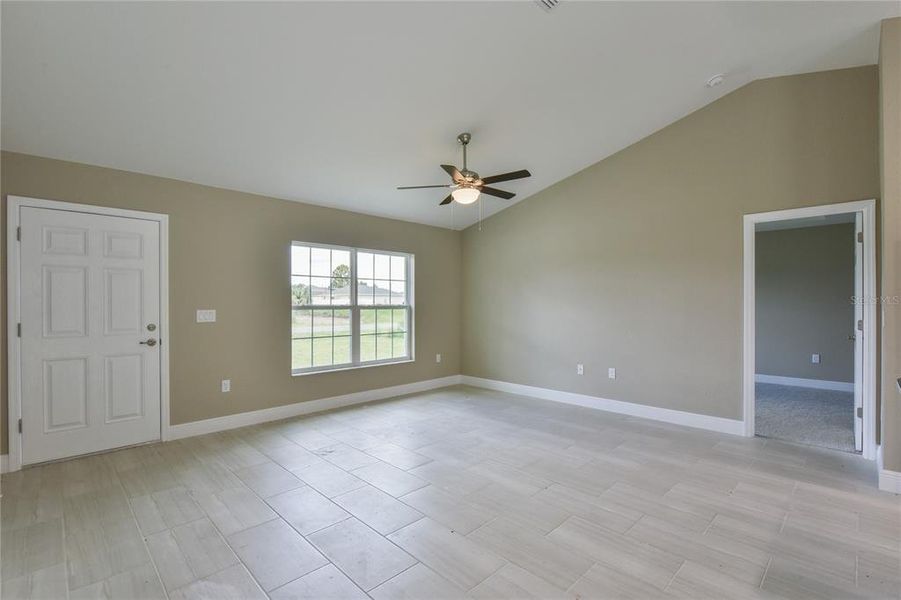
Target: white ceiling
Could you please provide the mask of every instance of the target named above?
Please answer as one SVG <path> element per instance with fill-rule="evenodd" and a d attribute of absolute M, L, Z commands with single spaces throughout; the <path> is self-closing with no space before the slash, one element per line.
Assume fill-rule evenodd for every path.
<path fill-rule="evenodd" d="M 456 134 L 471 130 L 470 167 L 485 175 L 523 168 L 532 170 L 532 179 L 498 185 L 519 195 L 511 202 L 488 197 L 482 209 L 488 216 L 617 151 L 756 78 L 876 63 L 879 20 L 901 14 L 898 2 L 836 2 L 564 3 L 548 14 L 531 2 L 469 3 L 261 3 L 54 3 L 2 2 L 2 149 L 94 164 L 458 229 L 479 218 L 475 207 L 438 208 L 444 190 L 395 191 L 396 186 L 446 182 L 440 163 L 461 164 Z M 703 82 L 719 71 L 729 74 L 724 84 L 711 90 Z"/>

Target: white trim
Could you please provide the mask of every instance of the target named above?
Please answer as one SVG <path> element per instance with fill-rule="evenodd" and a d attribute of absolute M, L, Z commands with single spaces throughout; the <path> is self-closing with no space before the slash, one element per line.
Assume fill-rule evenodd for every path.
<path fill-rule="evenodd" d="M 863 457 L 872 460 L 876 459 L 876 414 L 875 410 L 876 372 L 876 254 L 875 199 L 744 215 L 743 222 L 743 395 L 743 411 L 744 435 L 751 437 L 755 434 L 755 338 L 755 227 L 757 223 L 855 212 L 859 212 L 863 215 L 864 295 L 868 301 L 864 305 L 863 379 L 862 384 L 864 418 L 863 429 Z"/>
<path fill-rule="evenodd" d="M 159 333 L 161 359 L 160 370 L 160 403 L 161 441 L 168 441 L 170 433 L 170 372 L 169 349 L 171 345 L 169 310 L 169 238 L 168 215 L 159 215 L 160 219 L 160 315 Z"/>
<path fill-rule="evenodd" d="M 884 469 L 883 456 L 883 448 L 880 444 L 877 449 L 877 457 L 878 489 L 897 494 L 901 494 L 901 472 L 893 471 Z"/>
<path fill-rule="evenodd" d="M 845 382 L 800 378 L 761 374 L 755 374 L 755 382 L 807 388 L 849 392 L 854 392 L 854 382 Z"/>
<path fill-rule="evenodd" d="M 331 373 L 349 371 L 354 371 L 369 368 L 412 363 L 416 360 L 407 358 L 408 359 L 387 359 L 380 361 L 373 361 L 355 365 L 349 364 L 348 366 L 336 367 L 328 367 L 317 370 L 305 370 L 298 372 L 292 370 L 291 377 L 302 377 L 327 373 Z"/>
<path fill-rule="evenodd" d="M 901 495 L 901 472 L 879 469 L 878 486 L 879 490 Z"/>
<path fill-rule="evenodd" d="M 0 474 L 9 472 L 9 458 L 8 454 L 0 455 Z"/>
<path fill-rule="evenodd" d="M 172 440 L 206 434 L 303 415 L 415 393 L 460 384 L 460 375 L 454 375 L 446 377 L 422 381 L 313 400 L 186 423 L 171 426 L 169 433 Z"/>
<path fill-rule="evenodd" d="M 7 265 L 8 315 L 7 325 L 8 363 L 8 430 L 9 450 L 7 471 L 16 471 L 22 468 L 22 457 L 21 436 L 18 431 L 18 420 L 21 416 L 20 373 L 20 339 L 9 331 L 20 321 L 19 299 L 20 267 L 19 245 L 16 234 L 20 223 L 20 208 L 29 207 L 157 221 L 160 228 L 160 320 L 159 324 L 160 352 L 160 440 L 169 440 L 170 393 L 169 386 L 169 281 L 168 258 L 168 215 L 115 208 L 9 195 L 7 199 Z"/>
<path fill-rule="evenodd" d="M 741 421 L 633 403 L 562 391 L 463 375 L 461 379 L 463 384 L 514 394 L 533 397 L 541 399 L 643 418 L 734 435 L 743 435 L 744 427 Z"/>

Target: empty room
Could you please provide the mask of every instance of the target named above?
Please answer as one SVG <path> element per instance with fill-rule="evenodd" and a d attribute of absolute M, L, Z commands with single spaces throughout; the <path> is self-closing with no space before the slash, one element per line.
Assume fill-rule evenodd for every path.
<path fill-rule="evenodd" d="M 611 2 L 564 0 L 393 2 L 46 2 L 1 0 L 0 22 L 0 599 L 603 600 L 669 598 L 895 599 L 901 598 L 901 5 L 898 1 L 774 2 Z"/>

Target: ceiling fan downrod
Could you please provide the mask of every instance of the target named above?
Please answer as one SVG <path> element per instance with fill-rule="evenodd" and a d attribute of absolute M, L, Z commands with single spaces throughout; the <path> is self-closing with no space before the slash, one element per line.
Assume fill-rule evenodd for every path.
<path fill-rule="evenodd" d="M 471 133 L 465 132 L 458 135 L 457 138 L 458 142 L 462 145 L 463 149 L 463 172 L 467 171 L 467 146 L 471 139 Z"/>
<path fill-rule="evenodd" d="M 461 171 L 461 174 L 467 183 L 471 184 L 479 180 L 479 176 L 476 172 L 468 170 L 467 149 L 468 144 L 471 140 L 471 133 L 465 132 L 458 135 L 457 138 L 458 142 L 462 145 L 463 153 L 463 167 Z"/>

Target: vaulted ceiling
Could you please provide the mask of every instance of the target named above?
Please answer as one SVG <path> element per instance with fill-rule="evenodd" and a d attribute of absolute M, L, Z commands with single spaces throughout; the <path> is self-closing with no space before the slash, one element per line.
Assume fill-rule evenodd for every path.
<path fill-rule="evenodd" d="M 438 207 L 443 190 L 395 191 L 396 186 L 446 182 L 439 163 L 461 164 L 456 134 L 471 131 L 470 166 L 484 175 L 528 167 L 533 178 L 497 186 L 518 193 L 514 200 L 484 199 L 483 214 L 492 214 L 596 162 L 754 79 L 875 63 L 879 20 L 901 13 L 898 2 L 622 2 L 565 2 L 549 13 L 532 2 L 130 3 L 2 2 L 2 149 L 128 170 L 445 227 L 463 228 L 478 219 L 478 207 Z M 704 82 L 715 73 L 727 74 L 724 84 L 709 89 Z"/>

